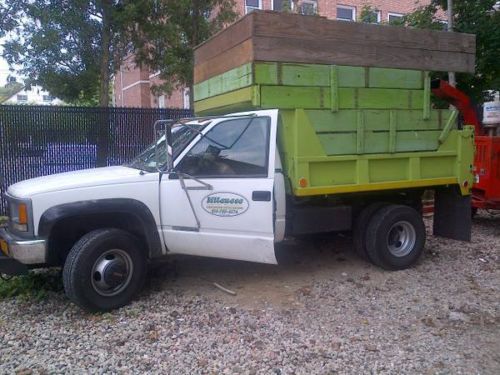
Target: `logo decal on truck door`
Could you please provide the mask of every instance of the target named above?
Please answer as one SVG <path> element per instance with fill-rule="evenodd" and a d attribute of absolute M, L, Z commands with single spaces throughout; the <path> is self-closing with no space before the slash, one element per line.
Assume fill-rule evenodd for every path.
<path fill-rule="evenodd" d="M 220 192 L 216 193 L 213 193 L 203 198 L 202 202 L 202 206 L 204 210 L 213 215 L 223 217 L 229 217 L 241 215 L 247 211 L 249 207 L 249 203 L 246 198 L 238 194 L 227 192 Z"/>

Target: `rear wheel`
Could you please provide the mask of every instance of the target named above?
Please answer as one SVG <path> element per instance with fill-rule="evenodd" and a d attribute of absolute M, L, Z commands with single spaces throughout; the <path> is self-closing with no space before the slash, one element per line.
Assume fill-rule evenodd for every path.
<path fill-rule="evenodd" d="M 369 223 L 366 233 L 366 251 L 371 261 L 375 264 L 383 268 L 393 270 L 405 269 L 413 265 L 418 259 L 422 253 L 425 244 L 426 236 L 425 226 L 421 216 L 416 210 L 408 206 L 396 205 L 389 205 L 378 210 L 373 216 Z"/>
<path fill-rule="evenodd" d="M 93 311 L 108 311 L 122 306 L 129 303 L 142 286 L 146 272 L 146 258 L 136 237 L 127 232 L 116 229 L 100 229 L 88 233 L 75 244 L 69 253 L 63 269 L 63 281 L 66 294 L 73 302 L 85 309 Z"/>
<path fill-rule="evenodd" d="M 383 207 L 388 205 L 384 202 L 376 202 L 371 204 L 370 204 L 364 208 L 357 217 L 355 223 L 353 233 L 353 245 L 356 252 L 362 259 L 366 260 L 370 260 L 366 248 L 366 238 L 367 228 L 371 219 L 376 212 Z"/>

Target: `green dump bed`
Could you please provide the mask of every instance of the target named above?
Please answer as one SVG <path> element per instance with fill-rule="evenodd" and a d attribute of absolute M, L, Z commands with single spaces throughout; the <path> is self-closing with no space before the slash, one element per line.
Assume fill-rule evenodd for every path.
<path fill-rule="evenodd" d="M 457 113 L 453 111 L 432 109 L 429 72 L 423 70 L 298 62 L 268 61 L 256 61 L 254 52 L 245 60 L 236 58 L 220 73 L 204 61 L 197 61 L 197 82 L 194 87 L 195 112 L 199 115 L 211 115 L 256 109 L 279 108 L 281 116 L 278 133 L 280 150 L 286 172 L 295 195 L 299 196 L 427 187 L 452 184 L 460 186 L 463 194 L 468 194 L 472 181 L 471 167 L 473 155 L 473 128 L 457 129 Z M 245 62 L 236 67 L 239 60 Z"/>

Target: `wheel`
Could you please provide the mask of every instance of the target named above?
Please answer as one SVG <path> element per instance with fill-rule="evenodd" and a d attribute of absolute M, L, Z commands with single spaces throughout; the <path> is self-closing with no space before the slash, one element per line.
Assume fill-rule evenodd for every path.
<path fill-rule="evenodd" d="M 356 252 L 362 259 L 371 261 L 368 256 L 366 249 L 366 230 L 370 221 L 372 217 L 378 210 L 387 205 L 387 203 L 383 202 L 375 202 L 365 207 L 360 213 L 356 219 L 354 226 L 353 235 L 353 245 Z"/>
<path fill-rule="evenodd" d="M 136 237 L 127 232 L 117 229 L 100 229 L 91 232 L 82 237 L 72 248 L 69 253 L 63 268 L 63 282 L 66 295 L 75 303 L 86 310 L 95 311 L 108 311 L 126 305 L 142 287 L 146 273 L 146 258 Z"/>
<path fill-rule="evenodd" d="M 418 259 L 422 253 L 425 244 L 426 236 L 426 230 L 421 215 L 414 209 L 408 206 L 396 205 L 389 205 L 378 210 L 372 217 L 368 225 L 366 233 L 366 249 L 368 256 L 373 263 L 383 268 L 391 270 L 398 270 L 407 268 L 413 265 Z"/>

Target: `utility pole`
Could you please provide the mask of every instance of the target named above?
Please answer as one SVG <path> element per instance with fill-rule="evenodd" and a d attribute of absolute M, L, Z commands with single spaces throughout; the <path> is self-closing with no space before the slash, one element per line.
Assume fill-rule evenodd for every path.
<path fill-rule="evenodd" d="M 447 0 L 447 20 L 448 18 L 447 29 L 450 32 L 454 31 L 453 30 L 453 0 Z M 456 84 L 455 72 L 448 72 L 449 84 L 455 88 Z"/>

